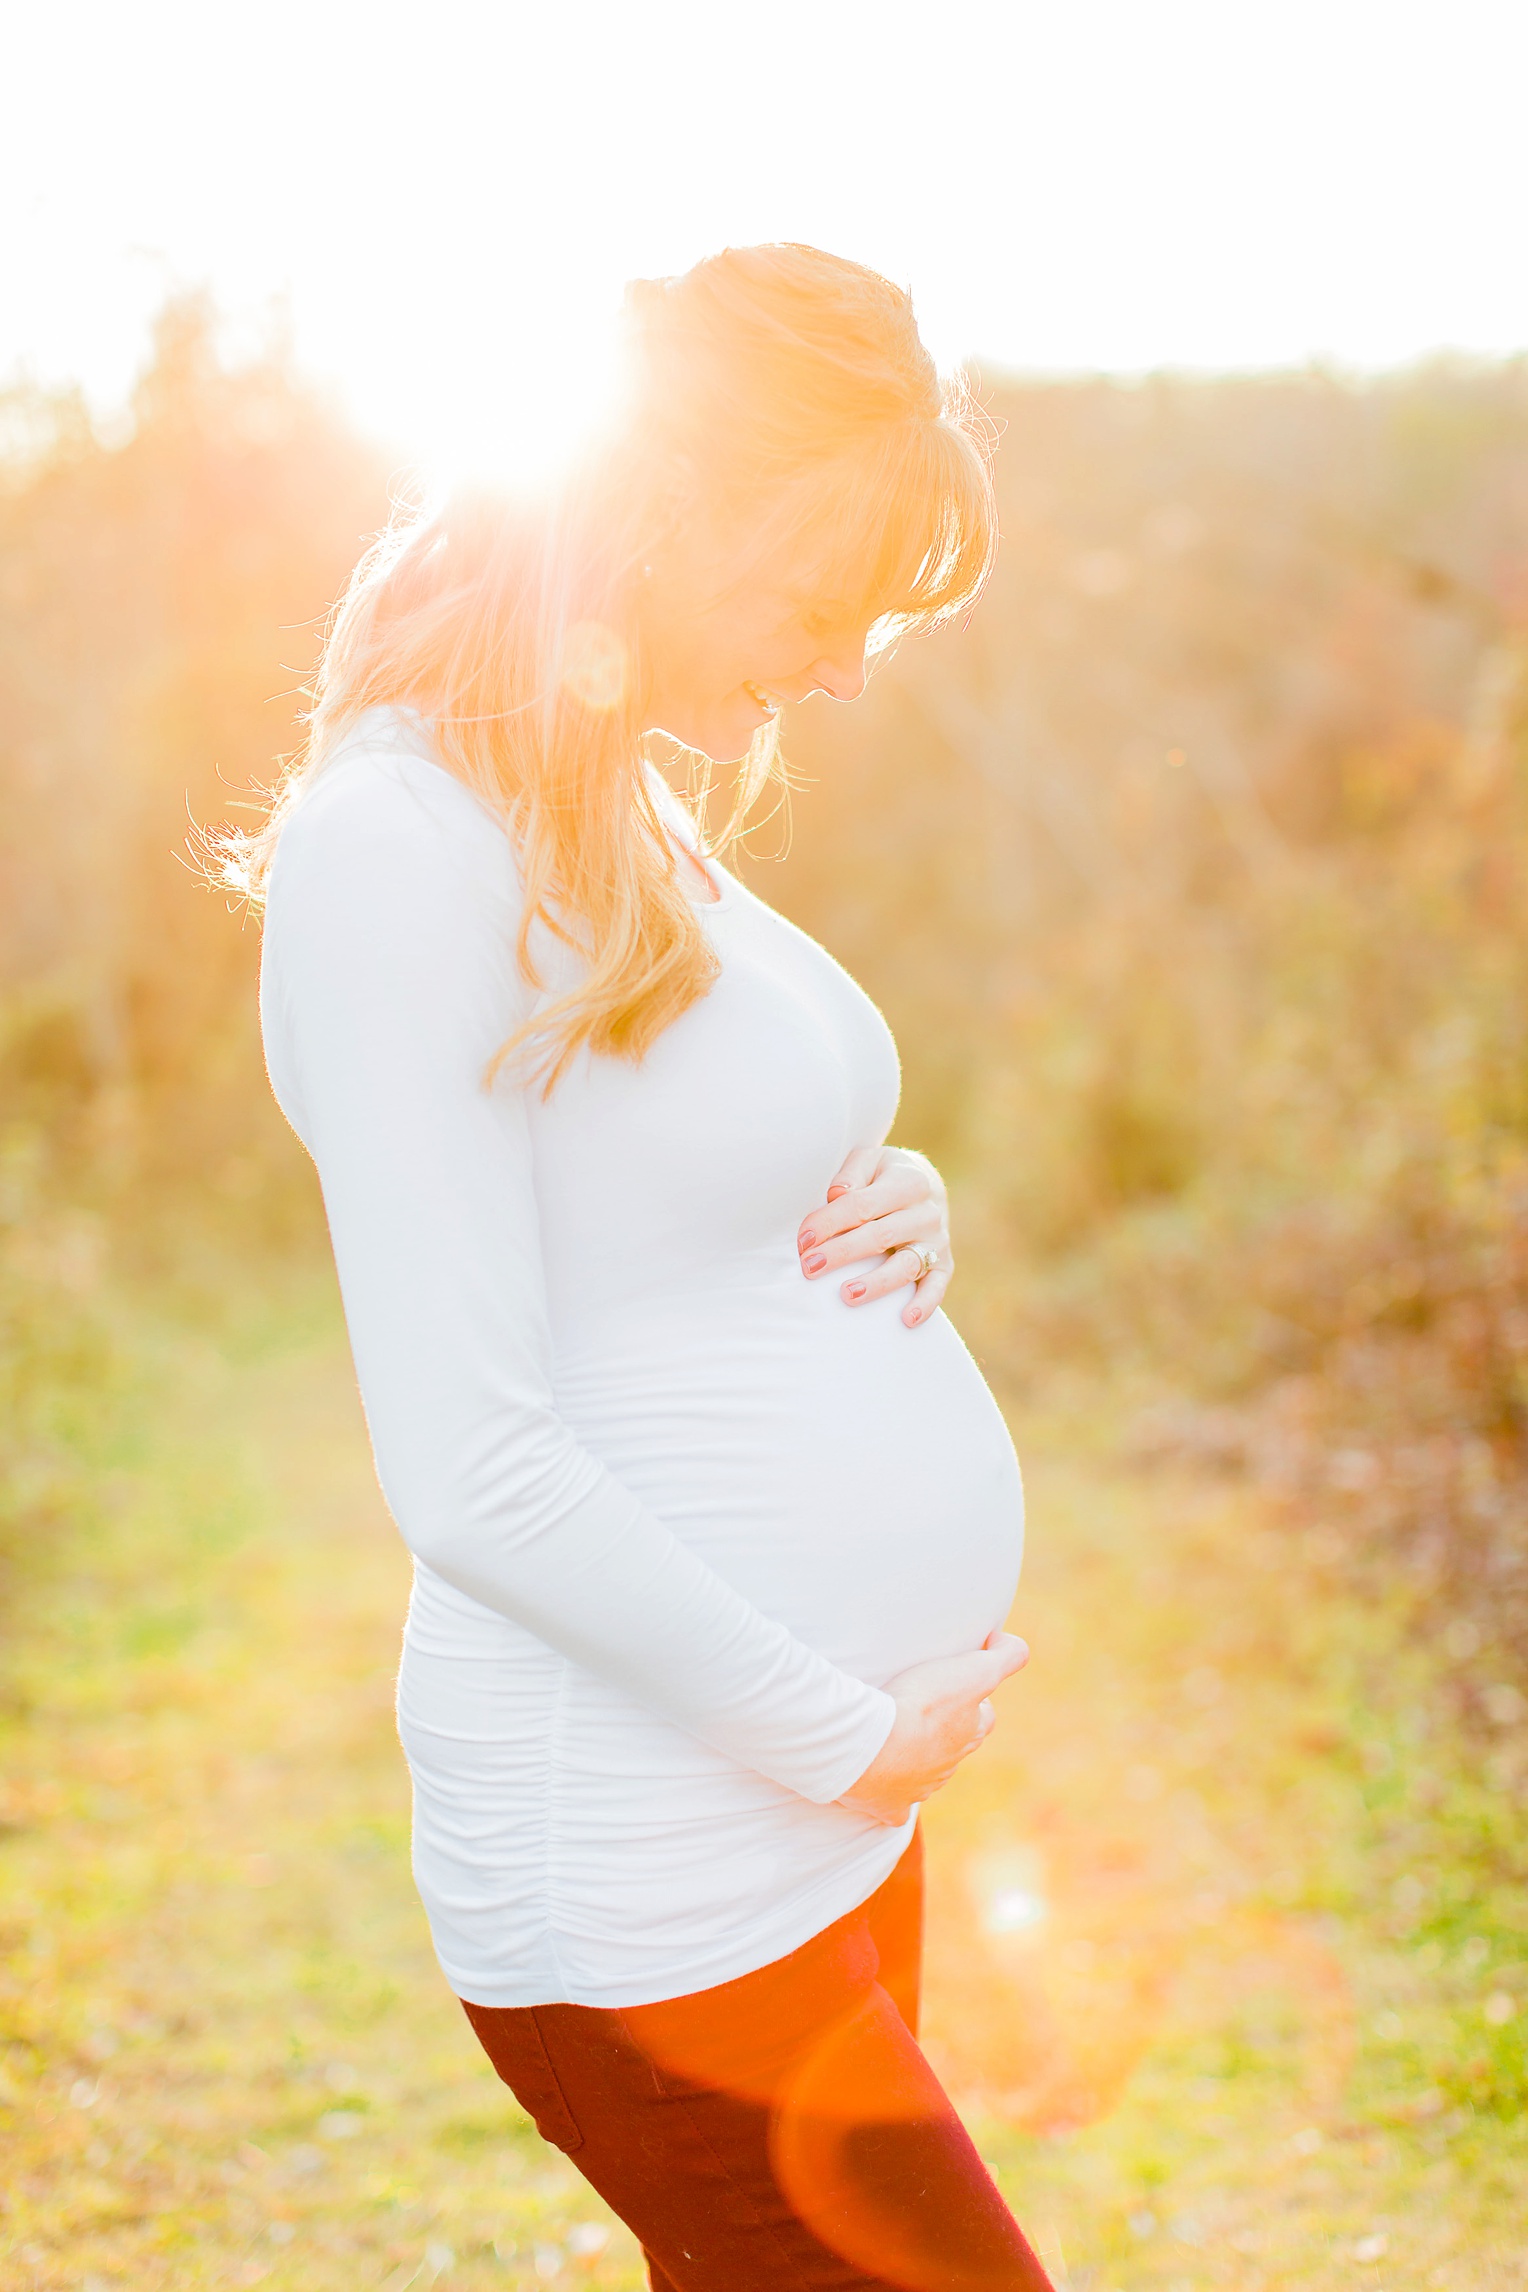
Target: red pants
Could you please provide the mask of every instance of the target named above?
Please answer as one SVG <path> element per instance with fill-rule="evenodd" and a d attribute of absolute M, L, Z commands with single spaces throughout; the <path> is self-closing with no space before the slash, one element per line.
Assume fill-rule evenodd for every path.
<path fill-rule="evenodd" d="M 563 2150 L 642 2242 L 653 2292 L 1050 2292 L 1049 2279 L 1022 2236 L 916 2042 L 922 1915 L 921 1842 L 918 1838 L 873 1898 L 777 1963 L 717 1987 L 654 2005 L 616 2010 L 569 2005 L 465 2009 L 495 2068 L 549 2141 Z"/>

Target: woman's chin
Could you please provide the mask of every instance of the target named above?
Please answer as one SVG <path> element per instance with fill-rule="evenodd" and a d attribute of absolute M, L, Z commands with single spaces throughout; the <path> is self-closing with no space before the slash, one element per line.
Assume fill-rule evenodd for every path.
<path fill-rule="evenodd" d="M 653 728 L 684 747 L 702 755 L 720 767 L 741 762 L 746 757 L 756 735 L 772 718 L 745 694 L 739 703 L 722 707 L 708 713 L 691 716 L 673 712 L 673 720 Z"/>

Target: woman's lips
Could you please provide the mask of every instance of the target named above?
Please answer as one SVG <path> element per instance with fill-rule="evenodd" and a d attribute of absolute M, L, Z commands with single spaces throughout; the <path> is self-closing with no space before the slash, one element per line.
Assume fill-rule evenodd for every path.
<path fill-rule="evenodd" d="M 768 718 L 778 714 L 784 704 L 779 697 L 760 685 L 745 680 L 744 689 Z"/>

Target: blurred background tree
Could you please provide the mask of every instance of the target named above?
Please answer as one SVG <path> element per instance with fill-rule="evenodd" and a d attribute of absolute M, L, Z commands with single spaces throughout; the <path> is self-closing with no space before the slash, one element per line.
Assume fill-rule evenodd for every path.
<path fill-rule="evenodd" d="M 378 460 L 297 382 L 280 351 L 232 373 L 217 362 L 210 309 L 196 299 L 168 306 L 119 442 L 94 435 L 77 400 L 13 396 L 4 410 L 14 446 L 0 494 L 0 786 L 8 827 L 0 880 L 0 980 L 6 996 L 6 1105 L 27 1133 L 11 1150 L 46 1155 L 92 1198 L 173 1178 L 203 1189 L 250 1193 L 246 1160 L 280 1132 L 262 1105 L 252 988 L 259 942 L 214 910 L 186 863 L 187 819 L 219 815 L 274 773 L 274 754 L 295 740 L 295 713 L 328 605 L 386 502 Z"/>
<path fill-rule="evenodd" d="M 281 350 L 231 371 L 218 362 L 210 308 L 193 298 L 163 311 L 151 363 L 115 436 L 97 434 L 77 397 L 15 390 L 0 400 L 0 1061 L 0 1567 L 44 1546 L 84 1495 L 72 1431 L 81 1402 L 110 1380 L 112 1347 L 98 1301 L 109 1261 L 142 1275 L 192 1263 L 211 1244 L 318 1249 L 322 1231 L 312 1189 L 264 1087 L 255 997 L 259 934 L 208 896 L 185 848 L 188 818 L 218 817 L 273 774 L 274 755 L 293 742 L 295 707 L 327 607 L 387 503 L 379 459 L 297 380 Z"/>

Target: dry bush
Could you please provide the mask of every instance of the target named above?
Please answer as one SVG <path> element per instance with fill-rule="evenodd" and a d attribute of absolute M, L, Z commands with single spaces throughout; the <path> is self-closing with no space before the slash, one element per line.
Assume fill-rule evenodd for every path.
<path fill-rule="evenodd" d="M 70 1163 L 72 1184 L 109 1185 L 141 1212 L 147 1191 L 168 1181 L 248 1196 L 254 1191 L 249 1161 L 279 1136 L 260 1091 L 252 991 L 258 935 L 231 926 L 187 862 L 188 819 L 225 815 L 289 744 L 322 619 L 362 542 L 387 511 L 378 462 L 274 355 L 231 372 L 217 361 L 210 313 L 195 300 L 168 308 L 123 441 L 102 442 L 70 399 L 15 398 L 5 430 L 16 448 L 0 472 L 0 795 L 9 828 L 0 860 L 0 1041 L 8 1132 L 46 1133 L 51 1157 Z"/>
<path fill-rule="evenodd" d="M 258 934 L 229 917 L 187 862 L 188 817 L 224 816 L 292 740 L 298 695 L 324 614 L 365 536 L 386 515 L 385 487 L 375 457 L 272 356 L 231 372 L 217 361 L 209 312 L 193 301 L 168 309 L 121 438 L 101 439 L 74 398 L 16 391 L 0 405 L 0 914 L 0 1558 L 39 1546 L 78 1501 L 79 1402 L 114 1373 L 100 1295 L 105 1268 L 194 1263 L 218 1228 L 261 1242 L 316 1243 L 314 1191 L 263 1087 L 255 1003 Z"/>

